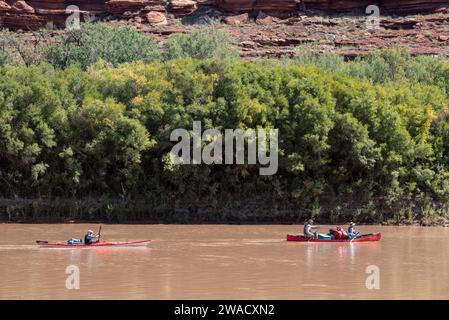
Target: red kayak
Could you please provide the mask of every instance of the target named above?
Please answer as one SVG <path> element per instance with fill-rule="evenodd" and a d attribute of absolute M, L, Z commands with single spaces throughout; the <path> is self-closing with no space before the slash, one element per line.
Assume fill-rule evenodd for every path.
<path fill-rule="evenodd" d="M 301 235 L 287 235 L 287 241 L 306 242 L 362 242 L 379 241 L 381 238 L 381 233 L 373 233 L 375 234 L 370 234 L 362 235 L 358 237 L 351 239 L 330 239 L 332 240 L 322 239 L 308 238 Z"/>
<path fill-rule="evenodd" d="M 152 240 L 144 240 L 125 242 L 100 242 L 91 244 L 77 243 L 70 244 L 66 243 L 51 243 L 47 241 L 36 241 L 37 245 L 41 248 L 98 248 L 121 247 L 146 247 Z"/>

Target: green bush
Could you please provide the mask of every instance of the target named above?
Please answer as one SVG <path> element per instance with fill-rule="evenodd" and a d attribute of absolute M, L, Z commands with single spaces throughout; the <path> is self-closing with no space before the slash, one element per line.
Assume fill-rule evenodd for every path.
<path fill-rule="evenodd" d="M 411 81 L 420 83 L 431 84 L 436 84 L 441 85 L 440 81 L 441 73 L 444 67 L 444 61 L 441 57 L 429 56 L 418 56 L 414 58 L 408 60 L 407 66 L 405 70 L 405 78 Z"/>
<path fill-rule="evenodd" d="M 181 59 L 154 63 L 133 62 L 112 67 L 105 62 L 95 63 L 86 72 L 75 66 L 63 69 L 46 66 L 0 67 L 0 191 L 4 196 L 53 198 L 58 197 L 121 199 L 120 209 L 139 198 L 145 204 L 139 216 L 160 214 L 173 220 L 184 221 L 225 217 L 229 219 L 254 217 L 248 212 L 257 212 L 257 216 L 289 221 L 312 215 L 324 220 L 356 218 L 365 222 L 386 220 L 405 221 L 432 216 L 430 209 L 443 215 L 449 194 L 449 126 L 448 95 L 446 91 L 447 62 L 443 61 L 432 79 L 426 70 L 416 74 L 414 80 L 406 81 L 409 68 L 396 62 L 384 70 L 393 77 L 400 75 L 401 81 L 374 84 L 371 78 L 350 77 L 342 71 L 330 72 L 308 64 Z M 279 128 L 279 170 L 275 176 L 260 177 L 257 165 L 182 166 L 170 163 L 170 132 L 177 128 L 191 129 L 193 120 L 200 120 L 204 128 Z M 109 209 L 95 209 L 95 216 L 110 215 Z M 115 208 L 112 215 L 122 216 Z"/>
<path fill-rule="evenodd" d="M 205 59 L 213 59 L 224 60 L 238 57 L 238 52 L 235 48 L 231 37 L 225 30 L 217 29 L 214 25 L 211 25 L 198 28 L 189 33 L 184 34 L 180 33 L 174 35 L 169 38 L 164 45 L 163 50 L 163 54 L 164 60 L 170 60 L 182 58 Z"/>
<path fill-rule="evenodd" d="M 0 69 L 0 145 L 2 149 L 0 160 L 2 164 L 0 178 L 8 182 L 5 186 L 7 194 L 18 194 L 33 195 L 37 193 L 71 195 L 81 192 L 85 194 L 99 190 L 120 194 L 132 188 L 137 179 L 141 161 L 141 153 L 150 147 L 153 143 L 145 128 L 136 120 L 126 115 L 125 106 L 116 102 L 111 98 L 99 100 L 88 94 L 82 99 L 82 103 L 78 105 L 76 94 L 84 74 L 74 68 L 61 72 L 47 66 L 35 67 L 7 68 Z"/>
<path fill-rule="evenodd" d="M 319 53 L 315 52 L 310 48 L 306 46 L 299 47 L 295 56 L 291 60 L 295 63 L 302 65 L 313 65 L 328 71 L 338 71 L 342 70 L 344 65 L 344 61 L 343 57 L 337 54 L 331 53 Z"/>
<path fill-rule="evenodd" d="M 1 60 L 0 65 L 24 65 L 29 66 L 47 62 L 45 60 L 45 53 L 47 46 L 45 36 L 39 31 L 35 31 L 24 34 L 23 32 L 14 33 L 6 30 L 0 30 L 0 58 Z"/>
<path fill-rule="evenodd" d="M 345 67 L 345 72 L 351 76 L 361 78 L 368 79 L 375 83 L 385 83 L 391 81 L 399 81 L 404 79 L 406 75 L 406 70 L 411 60 L 409 53 L 406 49 L 387 49 L 385 50 L 371 53 L 362 58 L 357 58 L 353 63 L 348 63 Z"/>
<path fill-rule="evenodd" d="M 48 49 L 47 55 L 47 59 L 53 66 L 63 68 L 71 65 L 75 65 L 84 69 L 100 60 L 104 60 L 112 65 L 116 65 L 127 62 L 138 61 L 151 62 L 160 58 L 160 53 L 155 42 L 142 33 L 135 30 L 131 26 L 119 27 L 115 27 L 105 23 L 99 23 L 95 24 L 82 24 L 80 30 L 75 30 L 67 31 L 57 38 Z"/>
<path fill-rule="evenodd" d="M 5 31 L 1 30 L 0 31 L 0 67 L 6 65 L 7 59 L 7 43 L 6 39 L 7 35 Z"/>
<path fill-rule="evenodd" d="M 298 48 L 296 55 L 292 58 L 284 61 L 288 63 L 292 62 L 301 65 L 314 65 L 327 71 L 338 72 L 357 78 L 366 79 L 376 83 L 384 83 L 402 81 L 406 81 L 445 86 L 445 77 L 444 72 L 445 64 L 445 60 L 440 57 L 428 56 L 423 56 L 411 57 L 407 49 L 389 49 L 373 52 L 364 57 L 357 57 L 354 61 L 344 62 L 343 57 L 337 54 L 331 53 L 322 53 L 314 52 L 311 47 L 303 46 Z"/>

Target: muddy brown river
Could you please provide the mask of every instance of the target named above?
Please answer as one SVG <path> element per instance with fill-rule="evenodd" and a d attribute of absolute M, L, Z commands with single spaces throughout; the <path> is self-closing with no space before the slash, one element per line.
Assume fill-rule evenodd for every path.
<path fill-rule="evenodd" d="M 148 239 L 154 240 L 147 248 L 114 248 L 58 249 L 39 248 L 34 244 L 36 240 L 64 241 L 71 237 L 81 237 L 87 229 L 98 230 L 98 225 L 69 224 L 37 225 L 0 224 L 0 299 L 449 299 L 449 228 L 358 226 L 363 233 L 379 231 L 383 234 L 381 242 L 353 243 L 297 243 L 284 241 L 286 233 L 299 233 L 303 226 L 280 226 L 276 225 L 252 226 L 206 225 L 102 225 L 102 239 L 117 241 Z"/>

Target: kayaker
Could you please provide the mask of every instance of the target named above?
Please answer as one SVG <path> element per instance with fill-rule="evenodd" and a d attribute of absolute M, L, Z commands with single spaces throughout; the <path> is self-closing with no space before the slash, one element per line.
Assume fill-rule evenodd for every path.
<path fill-rule="evenodd" d="M 316 238 L 317 231 L 316 233 L 316 231 L 312 232 L 320 227 L 313 226 L 314 221 L 311 219 L 310 219 L 305 223 L 304 228 L 304 236 L 311 238 Z"/>
<path fill-rule="evenodd" d="M 86 244 L 90 244 L 99 242 L 99 234 L 95 235 L 93 231 L 92 230 L 88 230 L 87 233 L 84 238 L 84 243 Z"/>

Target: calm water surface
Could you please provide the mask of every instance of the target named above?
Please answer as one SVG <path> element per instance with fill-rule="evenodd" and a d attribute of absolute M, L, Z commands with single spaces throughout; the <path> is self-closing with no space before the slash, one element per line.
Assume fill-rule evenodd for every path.
<path fill-rule="evenodd" d="M 0 224 L 0 299 L 449 299 L 449 228 L 394 227 L 364 226 L 358 228 L 365 233 L 381 231 L 384 238 L 378 243 L 294 243 L 284 241 L 286 233 L 297 233 L 303 226 L 249 226 L 203 225 L 188 226 L 172 225 L 102 225 L 102 239 L 118 241 L 145 239 L 154 240 L 148 248 L 54 249 L 39 249 L 34 244 L 35 240 L 64 241 L 71 237 L 81 237 L 88 228 L 94 229 L 99 226 L 78 224 L 46 225 L 32 225 Z M 80 268 L 80 290 L 70 290 L 66 288 L 66 267 L 74 264 Z M 380 290 L 370 290 L 366 288 L 366 268 L 371 265 L 378 266 L 380 271 Z"/>

